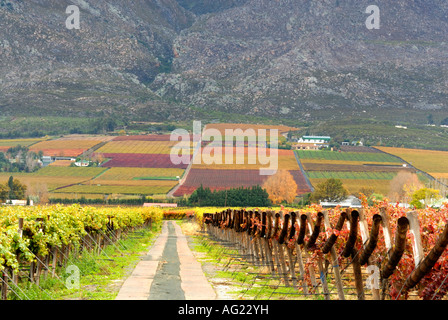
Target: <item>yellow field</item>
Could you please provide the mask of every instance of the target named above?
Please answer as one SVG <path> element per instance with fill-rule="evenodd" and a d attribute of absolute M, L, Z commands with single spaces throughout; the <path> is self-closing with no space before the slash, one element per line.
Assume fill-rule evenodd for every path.
<path fill-rule="evenodd" d="M 191 147 L 191 144 L 189 142 L 167 141 L 142 141 L 134 140 L 132 141 L 111 141 L 97 150 L 96 153 L 132 153 L 155 154 L 170 154 L 172 146 L 186 146 Z M 191 148 L 191 154 L 193 151 Z"/>
<path fill-rule="evenodd" d="M 233 156 L 232 164 L 225 164 L 225 155 L 222 156 L 222 164 L 209 164 L 213 159 L 213 157 L 209 157 L 202 155 L 202 162 L 199 164 L 193 164 L 192 168 L 197 169 L 211 169 L 215 170 L 219 169 L 226 170 L 251 170 L 249 169 L 257 170 L 261 168 L 266 168 L 273 167 L 277 163 L 279 169 L 290 170 L 301 170 L 294 156 L 278 156 L 278 158 L 266 158 L 271 161 L 271 163 L 265 164 L 261 164 L 257 156 L 252 156 L 244 155 L 244 164 L 237 164 L 236 159 L 236 155 Z M 249 164 L 249 160 L 254 161 L 254 164 Z"/>
<path fill-rule="evenodd" d="M 97 193 L 107 194 L 165 194 L 174 187 L 177 183 L 177 181 L 161 181 L 152 180 L 148 181 L 126 181 L 125 183 L 130 182 L 128 183 L 134 182 L 138 183 L 145 182 L 145 185 L 123 185 L 123 181 L 119 181 L 120 185 L 102 185 L 95 184 L 89 185 L 76 185 L 54 191 L 54 193 L 93 194 L 99 194 Z"/>
<path fill-rule="evenodd" d="M 369 189 L 373 189 L 377 193 L 385 195 L 389 194 L 391 180 L 369 179 L 370 180 L 352 179 L 341 179 L 345 188 L 349 191 L 350 194 L 355 194 L 363 188 Z M 315 187 L 320 183 L 326 181 L 326 179 L 310 179 L 311 184 Z"/>
<path fill-rule="evenodd" d="M 66 193 L 55 193 L 51 192 L 48 194 L 48 198 L 53 198 L 72 199 L 79 199 L 82 197 L 83 197 L 87 199 L 104 199 L 104 194 L 87 194 L 85 193 L 81 195 L 80 194 Z"/>
<path fill-rule="evenodd" d="M 448 173 L 446 172 L 444 173 L 428 173 L 432 176 L 437 179 L 448 179 Z"/>
<path fill-rule="evenodd" d="M 399 157 L 412 164 L 416 168 L 429 173 L 448 173 L 448 151 L 438 151 L 418 149 L 395 148 L 389 147 L 375 147 L 382 151 Z"/>
<path fill-rule="evenodd" d="M 91 140 L 96 142 L 99 141 L 103 142 L 113 140 L 116 136 L 99 135 L 76 134 L 75 134 L 71 135 L 67 135 L 57 139 L 59 141 L 77 141 L 81 140 L 83 141 L 87 141 Z"/>
<path fill-rule="evenodd" d="M 43 141 L 38 143 L 29 149 L 34 150 L 57 149 L 88 149 L 102 142 L 101 140 L 95 140 L 91 139 L 85 140 L 73 140 L 59 139 L 57 140 L 53 140 Z"/>
<path fill-rule="evenodd" d="M 32 138 L 28 139 L 0 139 L 0 147 L 13 147 L 18 145 L 25 146 L 29 146 L 38 142 L 40 142 L 44 140 L 44 139 L 35 138 Z"/>
<path fill-rule="evenodd" d="M 102 142 L 102 140 L 98 140 L 88 139 L 84 140 L 64 139 L 60 139 L 56 140 L 49 140 L 40 142 L 30 147 L 30 151 L 36 152 L 42 151 L 44 155 L 49 156 L 55 156 L 76 157 L 80 155 L 84 152 L 98 144 Z"/>
<path fill-rule="evenodd" d="M 55 161 L 48 166 L 52 167 L 69 167 L 73 162 L 69 160 L 57 160 Z"/>
<path fill-rule="evenodd" d="M 82 183 L 82 185 L 95 186 L 120 186 L 124 187 L 139 186 L 145 187 L 160 186 L 173 186 L 177 184 L 177 180 L 110 180 L 94 179 Z"/>
<path fill-rule="evenodd" d="M 12 175 L 22 183 L 30 187 L 42 186 L 46 186 L 50 190 L 68 185 L 82 183 L 80 182 L 86 181 L 87 177 L 65 176 L 39 176 L 22 173 L 0 173 L 0 183 L 4 184 L 8 182 L 9 177 Z"/>
<path fill-rule="evenodd" d="M 67 167 L 45 167 L 34 173 L 0 173 L 0 183 L 6 183 L 11 175 L 22 183 L 31 187 L 45 185 L 50 191 L 56 188 L 74 184 L 78 184 L 91 179 L 105 170 L 105 168 L 87 167 L 89 168 Z"/>

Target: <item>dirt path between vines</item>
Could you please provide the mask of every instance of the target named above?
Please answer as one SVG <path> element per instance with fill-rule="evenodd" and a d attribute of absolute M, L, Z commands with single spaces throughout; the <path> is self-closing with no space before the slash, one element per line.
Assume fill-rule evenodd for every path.
<path fill-rule="evenodd" d="M 162 231 L 147 254 L 142 257 L 130 276 L 126 279 L 118 293 L 116 300 L 212 300 L 217 299 L 217 294 L 207 279 L 202 269 L 201 263 L 196 258 L 188 246 L 187 237 L 183 234 L 179 225 L 173 221 L 163 221 Z"/>

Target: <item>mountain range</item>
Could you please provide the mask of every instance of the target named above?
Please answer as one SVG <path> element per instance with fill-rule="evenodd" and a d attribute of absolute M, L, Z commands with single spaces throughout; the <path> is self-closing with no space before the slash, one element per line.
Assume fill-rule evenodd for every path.
<path fill-rule="evenodd" d="M 365 117 L 400 120 L 421 119 L 430 113 L 436 120 L 448 116 L 448 2 L 441 0 L 321 0 L 141 0 L 128 1 L 107 0 L 0 0 L 0 108 L 2 116 L 58 116 L 81 117 L 122 116 L 145 121 L 170 121 L 191 119 L 205 115 L 228 114 L 302 121 L 351 117 Z M 65 22 L 68 16 L 66 9 L 71 4 L 80 8 L 80 29 L 67 29 Z M 370 15 L 365 9 L 374 3 L 379 10 L 379 29 L 367 29 L 366 22 Z"/>

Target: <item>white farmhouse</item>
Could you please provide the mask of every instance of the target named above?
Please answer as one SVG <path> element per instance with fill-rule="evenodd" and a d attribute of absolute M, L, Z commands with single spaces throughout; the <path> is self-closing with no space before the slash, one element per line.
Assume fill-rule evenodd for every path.
<path fill-rule="evenodd" d="M 323 148 L 328 148 L 330 143 L 331 137 L 327 136 L 304 136 L 299 139 L 298 139 L 297 143 L 293 145 L 293 148 L 297 150 L 317 150 Z"/>

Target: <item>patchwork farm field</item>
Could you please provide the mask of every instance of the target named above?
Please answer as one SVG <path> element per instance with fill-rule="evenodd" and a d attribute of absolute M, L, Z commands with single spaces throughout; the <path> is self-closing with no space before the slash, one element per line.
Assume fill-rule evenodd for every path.
<path fill-rule="evenodd" d="M 42 176 L 53 176 L 60 177 L 62 176 L 67 177 L 87 177 L 91 178 L 97 176 L 106 171 L 106 168 L 92 167 L 67 167 L 51 166 L 41 168 L 41 169 L 29 175 Z"/>
<path fill-rule="evenodd" d="M 379 150 L 399 157 L 411 164 L 416 168 L 423 171 L 428 173 L 436 178 L 448 178 L 448 151 L 440 151 L 417 149 L 396 148 L 388 147 L 374 147 Z"/>
<path fill-rule="evenodd" d="M 355 194 L 359 192 L 364 189 L 371 189 L 380 194 L 386 195 L 389 193 L 391 180 L 369 179 L 363 180 L 365 179 L 341 179 L 344 186 L 350 194 Z M 325 179 L 318 179 L 314 178 L 309 180 L 313 186 L 317 186 L 320 182 L 321 183 L 327 180 Z"/>
<path fill-rule="evenodd" d="M 196 189 L 201 186 L 210 188 L 212 190 L 223 190 L 231 188 L 244 187 L 249 187 L 258 185 L 262 186 L 269 176 L 265 175 L 260 175 L 260 169 L 264 169 L 273 168 L 281 170 L 287 170 L 293 177 L 297 185 L 297 195 L 312 191 L 311 190 L 301 170 L 292 150 L 287 150 L 279 149 L 274 152 L 269 148 L 259 147 L 249 147 L 247 142 L 243 148 L 239 148 L 232 146 L 228 146 L 223 143 L 221 144 L 213 144 L 203 145 L 196 156 L 186 178 L 173 194 L 175 196 L 189 195 Z M 240 128 L 244 130 L 251 128 L 255 130 L 259 128 L 266 129 L 275 129 L 275 126 L 254 126 L 248 125 L 242 128 L 237 125 L 230 126 L 218 124 L 207 125 L 207 129 L 211 128 L 219 130 L 224 135 L 225 129 L 234 128 Z M 296 128 L 285 127 L 279 128 L 279 133 L 285 132 Z"/>
<path fill-rule="evenodd" d="M 11 175 L 18 179 L 27 186 L 33 188 L 33 187 L 38 188 L 45 186 L 50 192 L 57 189 L 70 185 L 82 183 L 94 178 L 106 170 L 103 168 L 92 168 L 64 167 L 45 167 L 33 173 L 6 173 L 4 172 L 0 173 L 0 183 L 6 183 Z"/>
<path fill-rule="evenodd" d="M 59 189 L 53 192 L 59 197 L 68 196 L 72 194 L 92 195 L 96 194 L 147 195 L 164 195 L 177 185 L 180 178 L 189 164 L 173 164 L 170 157 L 171 147 L 183 145 L 191 149 L 192 143 L 187 142 L 182 144 L 177 141 L 170 141 L 170 135 L 135 135 L 133 136 L 120 136 L 112 139 L 103 144 L 95 151 L 94 156 L 105 160 L 100 166 L 103 172 L 91 179 L 78 184 Z"/>
<path fill-rule="evenodd" d="M 324 151 L 299 150 L 295 151 L 300 159 L 327 160 L 345 161 L 350 162 L 354 161 L 358 162 L 391 163 L 400 163 L 400 160 L 395 157 L 391 155 L 379 152 L 346 152 Z"/>
<path fill-rule="evenodd" d="M 32 138 L 34 139 L 1 139 L 0 142 L 0 152 L 6 152 L 9 148 L 14 147 L 19 145 L 25 147 L 30 147 L 30 146 L 39 142 L 44 141 L 44 139 L 36 139 Z"/>
<path fill-rule="evenodd" d="M 34 173 L 13 173 L 14 177 L 34 189 L 44 187 L 53 198 L 101 198 L 107 195 L 122 197 L 164 195 L 171 192 L 175 196 L 189 195 L 201 185 L 214 190 L 262 185 L 269 176 L 260 175 L 259 169 L 269 168 L 270 163 L 261 161 L 259 155 L 266 155 L 266 159 L 278 164 L 278 169 L 290 171 L 297 185 L 297 195 L 310 192 L 312 187 L 329 178 L 341 179 L 348 190 L 353 194 L 364 188 L 374 189 L 378 193 L 387 194 L 392 180 L 400 170 L 416 171 L 412 168 L 403 166 L 404 162 L 409 162 L 418 169 L 427 172 L 435 177 L 448 179 L 448 152 L 384 147 L 371 148 L 363 147 L 343 147 L 341 152 L 301 150 L 297 151 L 278 149 L 276 158 L 270 158 L 274 155 L 269 148 L 259 145 L 254 149 L 245 144 L 243 149 L 221 145 L 221 156 L 205 152 L 213 149 L 209 141 L 204 141 L 197 155 L 202 160 L 192 164 L 173 164 L 170 155 L 173 146 L 180 146 L 179 141 L 170 141 L 170 135 L 95 136 L 81 135 L 71 135 L 53 140 L 47 139 L 22 139 L 0 140 L 0 152 L 16 145 L 28 146 L 34 152 L 42 151 L 46 156 L 85 157 L 100 159 L 101 164 L 97 167 L 73 167 L 71 160 L 58 160 Z M 227 124 L 210 124 L 205 128 L 213 128 L 225 135 L 225 129 L 267 129 L 278 129 L 280 134 L 297 129 L 292 127 L 253 125 Z M 0 173 L 0 183 L 6 183 L 12 173 Z M 184 142 L 184 146 L 189 148 L 190 158 L 194 150 L 194 142 Z M 182 184 L 178 186 L 179 178 Z"/>
<path fill-rule="evenodd" d="M 133 140 L 142 141 L 170 141 L 170 135 L 161 135 L 152 134 L 148 135 L 139 135 L 119 136 L 114 138 L 113 140 L 116 141 L 135 141 Z M 193 140 L 192 135 L 191 135 L 187 138 L 191 141 Z"/>
<path fill-rule="evenodd" d="M 366 180 L 391 180 L 395 177 L 396 173 L 390 172 L 361 172 L 339 171 L 308 171 L 307 174 L 310 179 L 329 179 L 331 178 L 345 180 L 349 179 Z"/>
<path fill-rule="evenodd" d="M 209 155 L 203 152 L 205 148 L 202 148 L 199 157 L 198 155 L 194 162 L 200 162 L 193 164 L 192 168 L 197 169 L 222 170 L 256 170 L 262 168 L 269 168 L 270 163 L 263 163 L 263 161 L 271 161 L 271 163 L 278 163 L 278 167 L 285 170 L 298 170 L 300 169 L 294 155 L 293 151 L 289 150 L 278 150 L 277 158 L 275 158 L 273 153 L 271 153 L 269 148 L 257 148 L 254 154 L 249 154 L 248 148 L 244 148 L 244 154 L 239 154 L 240 148 L 223 148 L 221 157 L 217 156 L 213 154 Z M 267 159 L 263 160 L 265 155 Z M 226 150 L 229 154 L 225 154 Z M 226 165 L 226 161 L 230 163 Z"/>
<path fill-rule="evenodd" d="M 30 151 L 37 153 L 41 150 L 45 156 L 51 156 L 55 157 L 59 156 L 64 157 L 76 157 L 80 155 L 86 151 L 103 142 L 103 139 L 97 140 L 91 139 L 79 140 L 72 139 L 64 139 L 50 140 L 39 142 L 35 144 L 30 147 Z"/>
<path fill-rule="evenodd" d="M 116 167 L 139 168 L 171 168 L 186 169 L 189 164 L 175 164 L 172 162 L 169 154 L 144 154 L 134 153 L 130 154 L 124 153 L 102 153 L 102 156 L 110 160 L 106 162 L 101 165 L 103 167 L 107 167 L 111 168 Z"/>
<path fill-rule="evenodd" d="M 260 175 L 260 169 L 265 168 L 269 168 L 271 163 L 278 165 L 278 169 L 288 170 L 292 174 L 298 185 L 297 194 L 311 191 L 291 150 L 275 150 L 279 153 L 277 158 L 273 158 L 269 148 L 265 148 L 266 144 L 260 143 L 257 141 L 254 148 L 248 146 L 248 140 L 244 144 L 244 148 L 237 148 L 232 144 L 226 146 L 226 140 L 233 141 L 226 136 L 226 129 L 232 130 L 232 134 L 236 134 L 235 130 L 241 129 L 241 135 L 247 134 L 252 136 L 257 135 L 259 129 L 267 130 L 266 137 L 269 142 L 269 130 L 273 129 L 277 129 L 279 135 L 290 130 L 294 131 L 298 128 L 283 126 L 274 126 L 247 124 L 218 124 L 207 124 L 205 130 L 213 130 L 221 135 L 221 143 L 211 142 L 207 140 L 203 141 L 202 146 L 193 162 L 188 174 L 172 195 L 177 196 L 189 195 L 200 186 L 208 187 L 212 190 L 221 190 L 239 187 L 249 187 L 257 185 L 262 185 L 268 176 Z M 267 158 L 262 158 L 264 154 Z"/>
<path fill-rule="evenodd" d="M 147 195 L 160 194 L 165 194 L 174 187 L 177 183 L 177 181 L 145 181 L 145 185 L 127 185 L 122 183 L 119 185 L 109 184 L 111 185 L 104 185 L 100 184 L 96 185 L 86 185 L 86 184 L 70 186 L 65 188 L 54 191 L 54 193 L 61 193 L 84 194 L 127 194 L 138 195 L 143 194 Z"/>
<path fill-rule="evenodd" d="M 176 145 L 179 146 L 192 147 L 192 143 L 188 142 L 168 141 L 152 141 L 130 140 L 118 141 L 114 140 L 109 142 L 100 148 L 95 152 L 99 153 L 103 153 L 110 154 L 114 153 L 139 154 L 170 154 L 172 147 Z M 193 152 L 191 149 L 191 153 Z"/>
<path fill-rule="evenodd" d="M 80 156 L 84 159 L 92 158 L 104 162 L 98 167 L 79 167 L 73 166 L 73 160 L 57 160 L 33 173 L 0 173 L 0 181 L 6 183 L 11 175 L 18 179 L 32 189 L 45 189 L 52 197 L 61 198 L 79 198 L 80 196 L 92 198 L 102 198 L 106 195 L 120 195 L 124 197 L 135 195 L 164 195 L 178 183 L 178 179 L 182 176 L 188 164 L 174 165 L 170 158 L 171 147 L 175 145 L 180 145 L 179 141 L 170 141 L 170 135 L 159 135 L 111 136 L 70 135 L 53 139 L 30 139 L 0 140 L 0 151 L 18 145 L 29 146 L 31 151 L 37 152 L 42 151 L 45 156 L 75 158 Z M 189 147 L 193 144 L 188 142 L 184 144 Z"/>
<path fill-rule="evenodd" d="M 232 170 L 228 169 L 224 170 L 202 169 L 191 169 L 184 184 L 173 194 L 176 196 L 181 196 L 184 194 L 190 194 L 197 188 L 201 186 L 210 188 L 212 190 L 223 190 L 231 188 L 245 187 L 245 188 L 257 185 L 262 185 L 270 177 L 265 175 L 260 175 L 259 170 L 250 170 L 238 169 Z M 310 191 L 305 179 L 300 170 L 289 170 L 294 179 L 298 187 L 297 190 L 297 194 L 305 193 Z"/>
<path fill-rule="evenodd" d="M 346 189 L 351 193 L 357 193 L 364 189 L 371 189 L 380 194 L 388 194 L 390 187 L 391 180 L 396 176 L 398 172 L 404 170 L 415 173 L 413 168 L 403 166 L 404 161 L 392 155 L 384 153 L 376 149 L 364 147 L 345 147 L 344 151 L 340 152 L 299 150 L 295 151 L 313 187 L 329 178 L 341 179 Z"/>
<path fill-rule="evenodd" d="M 175 180 L 177 176 L 181 176 L 185 170 L 173 168 L 136 168 L 118 167 L 114 167 L 107 170 L 102 174 L 94 180 L 113 180 L 117 181 L 122 180 L 163 180 L 170 179 Z"/>

